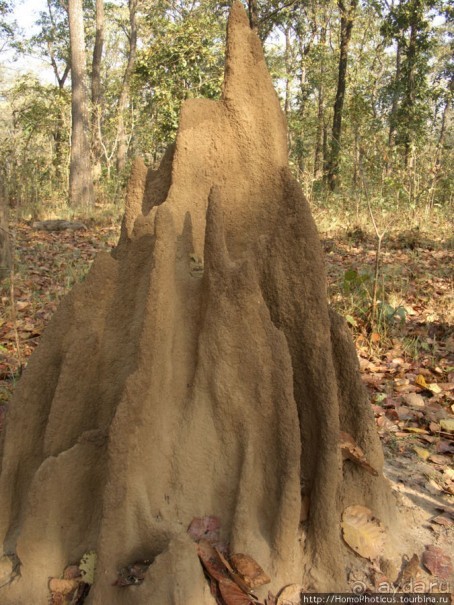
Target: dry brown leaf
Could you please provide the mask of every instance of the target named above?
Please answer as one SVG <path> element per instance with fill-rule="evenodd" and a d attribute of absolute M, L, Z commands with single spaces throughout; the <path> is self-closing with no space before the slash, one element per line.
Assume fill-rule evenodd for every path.
<path fill-rule="evenodd" d="M 358 446 L 353 438 L 350 434 L 340 431 L 340 446 L 343 458 L 345 460 L 347 459 L 354 462 L 359 465 L 372 475 L 378 476 L 378 472 L 370 465 L 362 449 Z"/>
<path fill-rule="evenodd" d="M 279 593 L 276 605 L 300 605 L 301 601 L 301 595 L 304 590 L 304 586 L 297 584 L 292 584 L 283 588 Z"/>
<path fill-rule="evenodd" d="M 194 541 L 198 542 L 199 540 L 204 539 L 213 544 L 219 543 L 220 539 L 220 529 L 221 525 L 219 517 L 213 516 L 199 517 L 201 518 L 196 517 L 192 519 L 187 531 Z"/>
<path fill-rule="evenodd" d="M 441 548 L 431 545 L 427 545 L 422 556 L 422 562 L 431 574 L 447 581 L 454 572 L 452 562 L 449 556 L 445 554 Z"/>
<path fill-rule="evenodd" d="M 217 550 L 206 540 L 200 540 L 197 546 L 197 553 L 202 562 L 203 566 L 210 577 L 218 581 L 228 578 L 228 573 L 224 563 L 220 558 Z"/>
<path fill-rule="evenodd" d="M 253 605 L 254 601 L 250 596 L 243 592 L 240 588 L 234 581 L 227 578 L 221 578 L 219 581 L 219 588 L 222 598 L 226 605 Z"/>
<path fill-rule="evenodd" d="M 395 584 L 397 588 L 401 588 L 405 586 L 410 584 L 418 575 L 420 571 L 419 561 L 419 557 L 415 554 L 409 560 L 407 558 L 403 560 L 400 572 Z"/>
<path fill-rule="evenodd" d="M 232 555 L 230 558 L 231 564 L 250 589 L 267 584 L 271 581 L 269 577 L 255 560 L 248 555 L 238 553 Z"/>
<path fill-rule="evenodd" d="M 62 595 L 68 595 L 74 592 L 79 586 L 79 581 L 76 579 L 67 579 L 51 578 L 49 581 L 49 590 L 53 593 L 58 593 Z"/>
<path fill-rule="evenodd" d="M 66 567 L 63 573 L 63 578 L 69 580 L 79 578 L 81 578 L 81 570 L 80 570 L 78 565 L 71 565 L 67 567 Z"/>
<path fill-rule="evenodd" d="M 444 513 L 431 518 L 431 522 L 448 528 L 453 526 L 454 522 L 450 514 L 448 513 Z"/>
<path fill-rule="evenodd" d="M 433 454 L 429 456 L 429 461 L 433 462 L 435 464 L 444 466 L 445 465 L 450 465 L 451 461 L 450 457 L 438 454 Z"/>
<path fill-rule="evenodd" d="M 454 443 L 449 441 L 444 440 L 441 440 L 437 443 L 436 447 L 437 453 L 442 454 L 454 454 Z"/>
<path fill-rule="evenodd" d="M 241 590 L 247 594 L 251 594 L 251 589 L 248 584 L 244 581 L 243 577 L 235 571 L 230 563 L 224 555 L 216 548 L 216 552 L 220 560 L 224 565 L 228 571 L 232 580 L 236 583 Z"/>
<path fill-rule="evenodd" d="M 343 538 L 349 547 L 362 557 L 374 561 L 383 553 L 386 537 L 385 530 L 378 519 L 374 517 L 372 511 L 366 507 L 359 505 L 354 505 L 346 508 L 343 513 L 342 518 L 342 522 Z"/>
<path fill-rule="evenodd" d="M 419 394 L 415 393 L 407 393 L 409 394 L 404 394 L 402 397 L 403 401 L 408 405 L 412 407 L 419 408 L 424 408 L 425 406 L 425 401 L 423 397 Z"/>

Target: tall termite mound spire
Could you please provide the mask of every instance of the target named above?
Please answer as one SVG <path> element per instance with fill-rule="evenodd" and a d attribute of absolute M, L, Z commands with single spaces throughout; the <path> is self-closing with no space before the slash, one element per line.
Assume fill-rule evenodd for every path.
<path fill-rule="evenodd" d="M 343 587 L 347 550 L 341 539 L 340 516 L 346 505 L 369 505 L 385 524 L 390 521 L 389 490 L 381 475 L 382 455 L 345 322 L 328 310 L 322 252 L 310 210 L 287 165 L 286 126 L 256 34 L 251 31 L 242 4 L 234 2 L 229 20 L 225 80 L 221 101 L 189 100 L 183 106 L 177 138 L 156 172 L 138 161 L 133 165 L 120 241 L 112 255 L 99 254 L 85 282 L 73 288 L 54 316 L 17 389 L 8 414 L 0 480 L 0 532 L 4 553 L 20 560 L 20 576 L 0 590 L 2 604 L 47 603 L 49 577 L 59 577 L 65 567 L 92 549 L 98 554 L 95 578 L 87 604 L 208 605 L 213 602 L 187 528 L 193 517 L 213 514 L 222 520 L 223 538 L 233 551 L 252 555 L 272 578 L 271 590 L 293 581 L 323 589 Z M 342 464 L 338 443 L 340 430 L 352 435 L 380 475 L 368 475 L 361 466 Z M 133 561 L 153 560 L 141 584 L 122 589 L 114 585 L 119 570 Z M 310 501 L 309 517 L 301 524 L 300 511 Z"/>

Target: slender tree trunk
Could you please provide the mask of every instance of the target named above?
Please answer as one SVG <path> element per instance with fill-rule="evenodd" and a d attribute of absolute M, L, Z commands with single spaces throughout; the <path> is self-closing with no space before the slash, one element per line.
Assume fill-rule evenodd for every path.
<path fill-rule="evenodd" d="M 69 203 L 74 206 L 91 206 L 94 202 L 94 194 L 90 155 L 88 109 L 86 83 L 85 42 L 84 33 L 82 0 L 69 0 L 68 4 L 71 56 L 72 104 L 72 123 L 70 169 L 69 182 Z"/>
<path fill-rule="evenodd" d="M 324 66 L 323 53 L 320 65 L 319 79 L 318 96 L 317 123 L 316 140 L 314 158 L 314 178 L 319 179 L 323 174 L 322 158 L 323 150 L 323 135 L 325 124 L 325 112 L 324 89 L 323 77 L 324 75 Z M 320 36 L 320 45 L 325 46 L 326 42 L 326 27 L 322 25 Z"/>
<path fill-rule="evenodd" d="M 7 197 L 6 197 L 3 185 L 3 178 L 0 184 L 0 283 L 8 275 L 11 264 L 11 256 L 10 243 L 8 219 L 8 214 Z"/>
<path fill-rule="evenodd" d="M 284 108 L 284 112 L 287 119 L 288 115 L 290 104 L 290 74 L 291 68 L 290 53 L 290 49 L 291 45 L 289 28 L 285 28 L 285 51 L 284 58 L 286 75 L 285 78 L 285 89 Z"/>
<path fill-rule="evenodd" d="M 327 178 L 329 187 L 333 192 L 339 185 L 339 162 L 341 147 L 342 119 L 343 108 L 346 88 L 346 80 L 348 60 L 348 53 L 352 31 L 358 0 L 350 0 L 350 5 L 347 10 L 343 0 L 337 0 L 341 15 L 340 48 L 340 53 L 338 73 L 338 82 L 334 109 L 330 156 Z"/>
<path fill-rule="evenodd" d="M 415 77 L 417 45 L 418 21 L 418 16 L 416 7 L 413 12 L 410 28 L 410 35 L 407 56 L 407 77 L 405 101 L 405 109 L 410 119 L 409 124 L 406 125 L 404 133 L 404 163 L 406 167 L 410 166 L 411 148 L 413 138 L 412 133 L 412 117 L 414 112 L 415 98 Z"/>
<path fill-rule="evenodd" d="M 125 125 L 125 111 L 129 100 L 130 82 L 131 76 L 135 65 L 137 42 L 137 27 L 136 20 L 137 0 L 129 0 L 129 18 L 130 22 L 129 43 L 129 50 L 127 64 L 124 75 L 118 105 L 118 114 L 117 137 L 118 143 L 116 161 L 117 172 L 121 173 L 124 169 L 126 162 L 127 147 L 128 147 L 126 130 Z"/>
<path fill-rule="evenodd" d="M 102 143 L 100 139 L 100 130 L 99 126 L 101 119 L 102 112 L 101 101 L 102 96 L 101 83 L 101 67 L 104 38 L 104 0 L 96 0 L 96 32 L 92 63 L 92 137 L 93 174 L 96 180 L 100 178 L 101 169 Z"/>
<path fill-rule="evenodd" d="M 258 24 L 259 20 L 258 15 L 258 7 L 257 0 L 248 0 L 248 10 L 249 20 L 250 26 L 252 30 L 257 31 L 258 29 Z"/>
<path fill-rule="evenodd" d="M 397 44 L 396 57 L 396 63 L 393 94 L 391 110 L 389 118 L 389 125 L 388 144 L 391 150 L 394 145 L 395 139 L 395 135 L 397 124 L 397 116 L 399 100 L 399 84 L 401 76 L 401 45 L 399 40 Z"/>
<path fill-rule="evenodd" d="M 441 126 L 436 148 L 435 156 L 433 166 L 431 172 L 431 177 L 428 196 L 429 205 L 432 209 L 434 202 L 434 195 L 437 182 L 441 175 L 441 161 L 447 127 L 450 121 L 450 115 L 452 98 L 446 98 L 445 105 L 442 114 Z M 454 80 L 452 80 L 450 88 L 454 90 Z"/>
<path fill-rule="evenodd" d="M 64 131 L 64 117 L 62 108 L 60 106 L 55 128 L 53 135 L 55 147 L 54 148 L 54 158 L 53 162 L 55 170 L 55 176 L 59 184 L 63 181 L 63 172 L 62 168 L 65 163 L 63 157 L 63 147 L 64 139 L 63 135 Z M 68 65 L 62 78 L 58 78 L 59 94 L 60 98 L 63 97 L 64 91 L 64 85 L 71 66 Z"/>
<path fill-rule="evenodd" d="M 62 107 L 63 103 L 59 106 L 59 112 L 55 127 L 53 134 L 54 144 L 54 156 L 53 163 L 55 171 L 55 176 L 59 186 L 63 179 L 63 174 L 62 167 L 64 163 L 63 158 L 63 142 L 64 120 Z M 55 54 L 55 49 L 52 36 L 47 39 L 47 45 L 48 53 L 53 71 L 58 84 L 60 101 L 64 93 L 64 87 L 71 68 L 70 60 L 68 59 L 64 69 L 63 74 L 60 73 Z M 52 32 L 55 33 L 56 27 L 54 13 L 51 1 L 47 0 L 47 6 L 49 19 L 52 26 Z"/>

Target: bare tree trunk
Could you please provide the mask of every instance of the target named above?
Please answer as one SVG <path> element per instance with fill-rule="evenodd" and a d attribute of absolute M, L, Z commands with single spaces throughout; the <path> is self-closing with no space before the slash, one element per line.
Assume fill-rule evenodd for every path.
<path fill-rule="evenodd" d="M 60 108 L 53 136 L 55 145 L 53 163 L 55 171 L 55 177 L 60 184 L 63 177 L 62 167 L 63 163 L 63 141 L 64 119 L 61 107 Z M 56 79 L 58 83 L 59 95 L 62 96 L 64 92 L 64 87 L 71 68 L 69 57 L 61 75 L 55 55 L 55 49 L 51 36 L 47 41 L 47 48 L 52 68 Z M 55 22 L 54 11 L 50 0 L 47 0 L 47 5 L 49 20 L 54 31 L 57 27 Z"/>
<path fill-rule="evenodd" d="M 434 195 L 437 182 L 441 175 L 441 161 L 445 138 L 446 132 L 449 126 L 451 106 L 452 99 L 448 97 L 445 102 L 445 105 L 443 110 L 439 137 L 437 143 L 434 161 L 432 169 L 428 197 L 429 203 L 429 207 L 433 208 L 434 200 Z M 450 89 L 454 90 L 454 80 L 451 80 Z"/>
<path fill-rule="evenodd" d="M 82 0 L 69 0 L 68 4 L 71 56 L 72 104 L 72 123 L 70 169 L 69 182 L 69 203 L 74 206 L 91 206 L 94 202 L 94 194 L 90 155 L 89 132 L 89 123 L 87 101 L 86 78 L 85 47 Z"/>
<path fill-rule="evenodd" d="M 341 14 L 340 49 L 340 53 L 338 73 L 338 83 L 334 108 L 330 158 L 329 162 L 327 178 L 329 186 L 332 192 L 336 189 L 339 183 L 339 160 L 341 147 L 342 117 L 346 86 L 346 79 L 348 60 L 348 53 L 352 31 L 358 0 L 350 0 L 350 5 L 347 10 L 343 0 L 338 0 L 338 4 Z"/>
<path fill-rule="evenodd" d="M 8 210 L 7 203 L 2 184 L 0 184 L 0 283 L 8 275 L 11 264 L 11 259 L 10 240 L 8 226 Z"/>
<path fill-rule="evenodd" d="M 248 0 L 248 10 L 249 20 L 250 26 L 252 30 L 257 31 L 258 29 L 258 21 L 259 23 L 258 14 L 258 7 L 257 0 Z"/>
<path fill-rule="evenodd" d="M 101 89 L 101 66 L 104 38 L 104 0 L 96 0 L 96 31 L 94 48 L 93 52 L 92 69 L 92 142 L 93 172 L 95 180 L 99 179 L 101 172 L 102 143 L 100 139 L 101 132 L 99 126 L 102 114 L 101 101 L 102 92 Z"/>
<path fill-rule="evenodd" d="M 317 125 L 316 138 L 316 143 L 314 157 L 314 178 L 317 179 L 323 175 L 322 159 L 323 143 L 323 134 L 325 122 L 325 112 L 324 89 L 323 79 L 324 65 L 323 54 L 322 56 L 322 60 L 320 64 L 318 95 Z M 326 42 L 326 27 L 322 26 L 320 34 L 320 45 L 325 46 Z"/>
<path fill-rule="evenodd" d="M 415 101 L 415 77 L 417 45 L 417 35 L 418 31 L 417 22 L 418 17 L 416 11 L 414 11 L 410 28 L 410 36 L 407 54 L 408 72 L 408 76 L 406 88 L 405 103 L 405 108 L 410 116 L 413 112 Z M 410 162 L 412 139 L 412 129 L 410 126 L 406 126 L 404 134 L 404 161 L 405 167 L 409 167 Z"/>
<path fill-rule="evenodd" d="M 117 137 L 118 143 L 116 161 L 117 172 L 121 173 L 124 169 L 126 162 L 127 147 L 128 147 L 125 125 L 125 111 L 129 100 L 130 82 L 131 76 L 135 65 L 137 42 L 137 34 L 136 13 L 138 0 L 129 0 L 129 19 L 130 23 L 129 42 L 129 50 L 127 64 L 125 71 L 120 95 L 118 105 L 118 114 Z"/>
<path fill-rule="evenodd" d="M 389 118 L 389 127 L 388 144 L 391 149 L 394 145 L 394 141 L 397 122 L 397 115 L 399 100 L 399 93 L 398 88 L 401 76 L 401 45 L 399 41 L 397 45 L 396 56 L 396 66 L 394 84 L 393 96 L 391 110 Z"/>

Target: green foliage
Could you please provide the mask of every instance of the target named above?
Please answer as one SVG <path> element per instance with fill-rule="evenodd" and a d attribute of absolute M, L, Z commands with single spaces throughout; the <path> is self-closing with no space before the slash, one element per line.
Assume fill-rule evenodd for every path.
<path fill-rule="evenodd" d="M 154 20 L 148 24 L 150 31 L 146 47 L 137 54 L 135 87 L 145 101 L 145 112 L 152 117 L 152 126 L 155 141 L 163 145 L 174 137 L 178 123 L 179 110 L 183 100 L 193 97 L 218 98 L 220 92 L 223 72 L 224 34 L 223 24 L 208 10 L 206 1 L 186 16 L 174 20 L 160 19 L 158 29 Z"/>
<path fill-rule="evenodd" d="M 37 78 L 22 76 L 4 96 L 0 126 L 0 155 L 2 159 L 0 169 L 4 187 L 11 203 L 15 205 L 39 205 L 43 200 L 64 194 L 62 175 L 66 169 L 61 164 L 68 153 L 69 127 L 69 94 L 67 90 L 61 90 L 58 86 L 41 84 Z M 56 150 L 57 143 L 61 149 Z"/>
<path fill-rule="evenodd" d="M 350 200 L 349 212 L 355 212 L 355 200 L 375 199 L 390 211 L 415 211 L 419 207 L 448 206 L 454 191 L 449 169 L 453 161 L 453 148 L 447 113 L 453 97 L 452 5 L 434 0 L 401 0 L 390 5 L 381 0 L 360 3 L 350 44 L 347 89 L 344 106 L 340 166 L 342 187 L 336 196 Z M 125 119 L 129 147 L 127 156 L 143 155 L 149 163 L 156 163 L 167 145 L 175 136 L 182 101 L 192 97 L 218 98 L 223 74 L 225 26 L 229 3 L 224 0 L 172 0 L 140 0 L 138 11 L 138 52 Z M 310 199 L 321 204 L 336 204 L 337 197 L 329 196 L 324 189 L 323 170 L 326 166 L 338 72 L 340 15 L 337 2 L 330 0 L 314 3 L 258 0 L 259 33 L 265 44 L 266 59 L 288 120 L 291 165 Z M 68 64 L 69 50 L 67 15 L 60 0 L 49 0 L 48 11 L 39 15 L 38 32 L 21 46 L 22 51 L 40 56 L 52 65 L 59 86 L 44 85 L 31 77 L 16 81 L 4 95 L 1 120 L 0 169 L 10 199 L 34 201 L 65 195 L 66 186 L 70 116 Z M 118 105 L 129 48 L 129 15 L 126 0 L 106 3 L 101 111 L 93 128 L 99 129 L 102 139 L 101 176 L 98 185 L 98 199 L 122 199 L 124 181 L 115 172 L 115 155 L 117 147 Z M 95 2 L 86 0 L 84 4 L 89 76 L 94 38 Z M 0 23 L 7 22 L 11 5 L 7 0 L 0 0 Z M 398 67 L 396 59 L 397 48 L 401 56 Z"/>
<path fill-rule="evenodd" d="M 0 50 L 3 50 L 6 41 L 11 41 L 13 37 L 14 33 L 15 24 L 9 20 L 9 16 L 12 11 L 12 3 L 8 0 L 0 0 Z"/>

